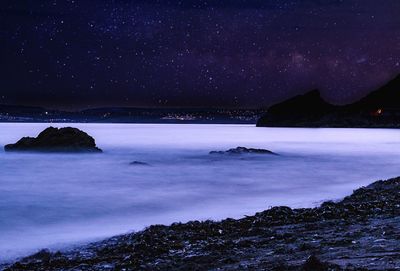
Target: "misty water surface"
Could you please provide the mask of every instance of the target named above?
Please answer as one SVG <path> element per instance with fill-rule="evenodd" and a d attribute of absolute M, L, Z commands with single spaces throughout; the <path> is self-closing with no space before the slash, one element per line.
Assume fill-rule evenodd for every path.
<path fill-rule="evenodd" d="M 199 219 L 222 219 L 228 217 L 238 218 L 277 205 L 296 207 L 314 206 L 327 199 L 337 200 L 350 193 L 354 189 L 377 180 L 399 175 L 400 149 L 400 130 L 388 129 L 307 129 L 259 128 L 248 125 L 196 125 L 116 124 L 73 124 L 95 137 L 99 147 L 105 151 L 101 154 L 51 154 L 5 153 L 1 146 L 15 141 L 24 136 L 35 136 L 49 124 L 0 124 L 0 256 L 2 260 L 31 253 L 41 248 L 49 247 L 54 249 L 140 229 L 152 224 Z M 280 154 L 279 156 L 261 155 L 248 155 L 235 157 L 208 155 L 210 150 L 224 150 L 238 146 L 265 148 Z M 132 161 L 146 162 L 151 166 L 129 165 Z M 53 125 L 60 128 L 66 124 Z"/>

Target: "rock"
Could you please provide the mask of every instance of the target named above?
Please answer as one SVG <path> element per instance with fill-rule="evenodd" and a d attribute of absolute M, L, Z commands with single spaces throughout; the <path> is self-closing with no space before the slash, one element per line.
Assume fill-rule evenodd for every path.
<path fill-rule="evenodd" d="M 76 128 L 67 127 L 58 129 L 60 128 L 49 127 L 40 133 L 36 138 L 28 137 L 24 137 L 14 144 L 9 144 L 4 147 L 5 151 L 11 152 L 12 151 L 22 151 L 45 152 L 102 152 L 102 150 L 97 147 L 94 139 L 86 133 Z"/>
<path fill-rule="evenodd" d="M 319 90 L 313 90 L 303 95 L 299 95 L 285 101 L 272 106 L 268 109 L 267 113 L 258 120 L 257 125 L 258 127 L 269 126 L 285 127 L 286 126 L 290 127 L 299 125 L 300 127 L 303 122 L 315 122 L 320 120 L 324 116 L 335 111 L 337 107 L 328 103 L 321 96 Z"/>
<path fill-rule="evenodd" d="M 328 271 L 329 269 L 329 268 L 327 264 L 321 262 L 318 258 L 313 255 L 309 257 L 303 266 L 302 270 L 305 271 Z"/>
<path fill-rule="evenodd" d="M 30 256 L 26 257 L 21 260 L 23 262 L 29 262 L 30 260 L 34 260 L 38 262 L 49 262 L 52 256 L 52 253 L 47 249 L 43 249 Z"/>
<path fill-rule="evenodd" d="M 211 151 L 210 154 L 271 154 L 276 155 L 276 153 L 270 151 L 265 149 L 260 149 L 241 147 L 236 147 L 238 148 L 233 148 L 226 151 Z"/>
<path fill-rule="evenodd" d="M 138 161 L 134 161 L 130 163 L 130 165 L 139 166 L 151 166 L 147 163 Z"/>
<path fill-rule="evenodd" d="M 400 248 L 400 177 L 390 180 L 380 181 L 357 190 L 351 195 L 340 201 L 323 203 L 320 207 L 294 209 L 284 206 L 271 208 L 253 215 L 238 219 L 226 219 L 218 222 L 210 221 L 192 221 L 185 223 L 175 223 L 169 226 L 153 225 L 140 232 L 134 232 L 56 253 L 45 250 L 23 259 L 18 262 L 0 265 L 0 270 L 10 271 L 25 270 L 52 270 L 56 271 L 77 270 L 283 270 L 341 271 L 399 270 L 400 262 L 398 255 Z"/>
<path fill-rule="evenodd" d="M 383 86 L 356 102 L 345 105 L 338 105 L 330 104 L 322 98 L 319 91 L 315 90 L 308 92 L 303 95 L 299 95 L 282 102 L 269 107 L 266 113 L 257 121 L 257 127 L 321 127 L 376 128 L 398 128 L 400 117 L 400 92 L 398 91 L 400 87 L 400 74 Z"/>

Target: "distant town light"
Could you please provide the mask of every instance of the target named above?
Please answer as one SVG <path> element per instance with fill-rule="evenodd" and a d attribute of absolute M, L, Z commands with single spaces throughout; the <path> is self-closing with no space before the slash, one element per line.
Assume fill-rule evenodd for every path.
<path fill-rule="evenodd" d="M 371 113 L 371 115 L 376 116 L 381 116 L 383 114 L 383 110 L 384 109 L 380 108 L 376 110 Z"/>

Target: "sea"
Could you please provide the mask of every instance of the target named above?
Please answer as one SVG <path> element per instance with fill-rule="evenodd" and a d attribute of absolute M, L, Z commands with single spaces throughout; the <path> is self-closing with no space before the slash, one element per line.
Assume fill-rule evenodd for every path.
<path fill-rule="evenodd" d="M 0 261 L 8 261 L 34 253 L 43 248 L 54 250 L 65 249 L 116 235 L 139 231 L 150 225 L 197 220 L 219 220 L 227 218 L 239 218 L 265 210 L 273 206 L 308 207 L 317 206 L 327 200 L 337 201 L 350 194 L 353 190 L 377 180 L 400 176 L 400 129 L 314 129 L 292 128 L 258 128 L 253 125 L 167 124 L 72 124 L 0 123 Z M 3 148 L 4 144 L 13 143 L 25 136 L 34 136 L 49 126 L 60 127 L 73 126 L 83 130 L 95 138 L 97 145 L 105 152 L 93 154 L 70 154 L 6 153 Z M 224 151 L 238 146 L 267 149 L 278 154 L 211 155 L 209 151 Z"/>

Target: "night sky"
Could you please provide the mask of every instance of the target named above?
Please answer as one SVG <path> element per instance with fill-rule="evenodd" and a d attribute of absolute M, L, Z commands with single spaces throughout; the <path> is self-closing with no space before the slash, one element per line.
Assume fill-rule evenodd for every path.
<path fill-rule="evenodd" d="M 400 0 L 220 0 L 198 1 L 184 0 L 180 1 L 156 0 L 139 1 L 115 0 L 55 0 L 51 1 L 25 0 L 2 0 L 0 6 L 0 37 L 1 81 L 0 104 L 39 105 L 54 108 L 70 109 L 103 106 L 148 106 L 257 107 L 266 106 L 310 89 L 319 88 L 326 99 L 335 103 L 347 103 L 359 98 L 400 73 Z"/>

